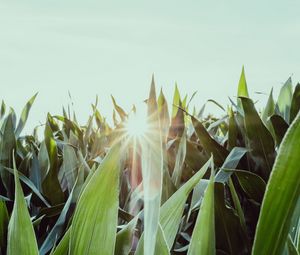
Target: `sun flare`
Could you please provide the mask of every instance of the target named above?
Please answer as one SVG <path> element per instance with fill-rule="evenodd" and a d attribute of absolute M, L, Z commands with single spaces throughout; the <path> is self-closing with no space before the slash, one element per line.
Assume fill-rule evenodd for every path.
<path fill-rule="evenodd" d="M 133 114 L 129 115 L 128 119 L 125 124 L 125 128 L 126 132 L 129 137 L 138 138 L 144 137 L 145 135 L 149 130 L 149 124 L 147 120 L 147 117 L 137 113 L 131 113 Z"/>

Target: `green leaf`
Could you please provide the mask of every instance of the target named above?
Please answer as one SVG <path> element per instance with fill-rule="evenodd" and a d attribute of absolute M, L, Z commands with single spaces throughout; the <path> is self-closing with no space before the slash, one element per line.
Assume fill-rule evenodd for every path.
<path fill-rule="evenodd" d="M 241 100 L 245 116 L 244 121 L 246 132 L 247 142 L 247 146 L 250 151 L 250 154 L 255 162 L 262 162 L 256 167 L 259 169 L 254 169 L 255 172 L 259 172 L 263 179 L 267 180 L 269 175 L 271 171 L 275 156 L 275 148 L 273 138 L 268 130 L 263 123 L 258 114 L 251 99 L 245 98 L 240 98 Z"/>
<path fill-rule="evenodd" d="M 300 109 L 300 83 L 298 83 L 295 88 L 292 99 L 290 113 L 290 124 L 293 121 Z"/>
<path fill-rule="evenodd" d="M 138 218 L 137 215 L 135 218 L 131 220 L 128 224 L 117 233 L 116 239 L 115 252 L 114 254 L 117 255 L 128 255 L 131 250 L 132 245 L 133 237 L 135 230 Z"/>
<path fill-rule="evenodd" d="M 37 95 L 37 92 L 26 104 L 22 111 L 21 115 L 17 128 L 15 132 L 16 137 L 20 137 L 19 136 L 23 129 L 26 123 L 29 113 L 30 110 L 35 99 Z"/>
<path fill-rule="evenodd" d="M 6 188 L 8 197 L 11 197 L 13 193 L 11 189 L 12 185 L 12 179 L 10 174 L 6 171 L 5 171 L 4 167 L 11 167 L 12 165 L 12 153 L 16 146 L 16 141 L 14 131 L 13 119 L 13 115 L 9 114 L 6 119 L 5 122 L 2 127 L 4 128 L 2 138 L 1 136 L 0 149 L 0 173 L 2 180 L 2 182 L 5 187 Z"/>
<path fill-rule="evenodd" d="M 237 146 L 238 139 L 238 128 L 237 123 L 235 119 L 234 113 L 232 109 L 232 107 L 230 107 L 228 115 L 229 115 L 228 120 L 229 124 L 228 125 L 228 149 L 230 150 Z"/>
<path fill-rule="evenodd" d="M 41 255 L 47 254 L 47 252 L 51 250 L 56 241 L 56 239 L 60 238 L 65 226 L 67 218 L 67 214 L 69 210 L 73 197 L 73 193 L 76 186 L 74 186 L 70 193 L 68 198 L 55 224 L 49 233 L 48 233 L 46 238 L 40 248 L 39 253 Z"/>
<path fill-rule="evenodd" d="M 26 177 L 25 175 L 20 172 L 18 174 L 20 180 L 29 187 L 34 194 L 48 207 L 50 207 L 49 203 L 47 201 L 40 192 L 31 180 Z M 5 167 L 5 170 L 13 174 L 14 174 L 14 169 L 9 168 Z"/>
<path fill-rule="evenodd" d="M 211 164 L 213 159 L 209 159 L 204 165 L 201 169 L 175 192 L 162 206 L 160 212 L 160 219 L 159 221 L 168 247 L 172 247 L 178 231 L 180 224 L 185 205 L 187 199 L 190 193 L 193 189 L 199 182 L 204 175 Z M 139 240 L 139 247 L 143 243 L 144 233 Z M 156 240 L 156 246 L 159 246 L 158 241 L 160 240 Z M 143 254 L 142 252 L 137 254 Z"/>
<path fill-rule="evenodd" d="M 12 214 L 9 222 L 8 231 L 8 236 L 7 255 L 15 255 L 19 254 L 26 255 L 33 255 L 38 254 L 38 248 L 34 230 L 27 207 L 21 185 L 19 181 L 18 172 L 14 164 L 15 188 L 15 199 Z"/>
<path fill-rule="evenodd" d="M 2 100 L 0 112 L 0 120 L 4 117 L 6 109 L 6 106 L 3 100 Z"/>
<path fill-rule="evenodd" d="M 213 159 L 209 159 L 199 171 L 184 184 L 164 203 L 161 208 L 160 219 L 160 223 L 162 227 L 168 246 L 172 247 L 174 241 L 176 236 L 184 209 L 185 203 L 190 193 L 204 175 L 211 164 L 212 160 Z"/>
<path fill-rule="evenodd" d="M 144 250 L 148 252 L 145 254 L 153 255 L 155 250 L 154 243 L 156 242 L 156 238 L 159 222 L 159 216 L 161 201 L 162 187 L 164 166 L 163 159 L 163 154 L 161 136 L 161 130 L 158 113 L 158 105 L 157 107 L 154 79 L 152 79 L 148 102 L 148 123 L 151 127 L 144 136 L 151 138 L 152 139 L 145 139 L 141 144 L 142 150 L 142 154 L 141 158 L 142 164 L 143 189 L 144 193 Z"/>
<path fill-rule="evenodd" d="M 239 163 L 242 158 L 246 153 L 248 151 L 246 148 L 240 147 L 234 147 L 229 154 L 223 164 L 216 176 L 215 179 L 216 182 L 224 183 L 228 182 L 229 179 L 232 174 L 231 172 L 224 170 L 227 168 L 233 169 L 237 167 Z"/>
<path fill-rule="evenodd" d="M 178 111 L 178 107 L 181 103 L 180 104 L 181 100 L 180 95 L 178 88 L 177 83 L 175 85 L 175 89 L 173 99 L 172 115 L 172 119 L 176 117 Z"/>
<path fill-rule="evenodd" d="M 273 115 L 272 117 L 271 115 L 270 121 L 271 121 L 275 136 L 275 138 L 277 146 L 279 146 L 289 126 L 285 121 L 280 115 Z"/>
<path fill-rule="evenodd" d="M 207 100 L 207 102 L 210 102 L 214 104 L 219 108 L 225 112 L 226 111 L 222 105 L 216 101 L 212 99 L 208 99 L 210 100 Z"/>
<path fill-rule="evenodd" d="M 274 136 L 274 131 L 273 127 L 269 121 L 269 117 L 271 117 L 275 112 L 275 103 L 273 97 L 273 88 L 272 88 L 266 105 L 262 113 L 261 117 L 263 122 L 273 136 Z"/>
<path fill-rule="evenodd" d="M 159 95 L 157 105 L 158 103 L 158 109 L 160 120 L 163 141 L 166 142 L 168 136 L 170 123 L 170 118 L 168 110 L 168 105 L 162 90 L 161 90 Z"/>
<path fill-rule="evenodd" d="M 249 97 L 248 89 L 245 76 L 244 66 L 243 65 L 238 86 L 238 91 L 237 96 L 240 97 Z"/>
<path fill-rule="evenodd" d="M 169 131 L 169 138 L 173 139 L 177 137 L 181 137 L 185 127 L 185 122 L 184 115 L 183 111 L 178 108 L 181 107 L 182 107 L 182 103 L 177 85 L 176 83 L 175 88 L 175 90 L 173 100 L 172 114 L 171 121 L 171 125 Z"/>
<path fill-rule="evenodd" d="M 239 170 L 235 170 L 231 171 L 238 177 L 238 180 L 242 188 L 249 198 L 254 200 L 259 203 L 261 203 L 266 187 L 266 184 L 263 179 L 259 176 L 249 171 Z"/>
<path fill-rule="evenodd" d="M 45 129 L 44 136 L 45 134 L 45 142 L 47 150 L 49 162 L 50 162 L 50 166 L 47 174 L 42 184 L 43 192 L 47 198 L 48 198 L 52 205 L 58 204 L 63 202 L 64 200 L 64 195 L 61 188 L 58 178 L 58 158 L 57 145 L 54 139 L 52 131 L 49 122 L 47 122 Z"/>
<path fill-rule="evenodd" d="M 277 110 L 287 123 L 291 123 L 289 121 L 290 117 L 290 113 L 292 98 L 292 80 L 290 76 L 288 79 L 282 87 L 279 94 L 276 107 L 277 109 Z"/>
<path fill-rule="evenodd" d="M 72 189 L 75 183 L 75 181 L 77 177 L 78 162 L 77 157 L 75 151 L 72 147 L 68 145 L 64 145 L 63 150 L 63 160 L 62 169 L 67 182 L 68 189 L 69 193 Z"/>
<path fill-rule="evenodd" d="M 119 115 L 122 121 L 124 121 L 126 119 L 127 115 L 123 109 L 118 105 L 117 104 L 113 96 L 111 94 L 111 100 L 112 98 L 113 104 L 115 109 Z"/>
<path fill-rule="evenodd" d="M 172 180 L 175 185 L 178 188 L 180 186 L 181 182 L 182 172 L 186 154 L 186 136 L 187 135 L 183 134 L 180 140 L 180 141 L 176 156 L 175 165 L 172 176 Z"/>
<path fill-rule="evenodd" d="M 291 221 L 293 213 L 296 207 L 297 201 L 300 195 L 300 172 L 299 161 L 300 145 L 299 141 L 300 133 L 300 115 L 298 115 L 288 130 L 280 146 L 277 157 L 274 164 L 266 190 L 261 209 L 256 231 L 252 253 L 253 255 L 262 254 L 281 254 L 284 248 L 285 242 L 288 235 Z"/>
<path fill-rule="evenodd" d="M 98 254 L 100 250 L 102 255 L 106 254 L 109 255 L 113 254 L 115 247 L 115 242 L 118 212 L 118 198 L 120 163 L 121 157 L 120 148 L 120 144 L 117 144 L 113 147 L 112 147 L 84 189 L 80 196 L 74 215 L 72 226 L 70 241 L 70 254 L 74 255 L 91 254 L 89 255 Z"/>
<path fill-rule="evenodd" d="M 189 167 L 195 171 L 196 171 L 202 167 L 206 162 L 209 158 L 209 156 L 198 149 L 198 143 L 192 142 L 189 140 L 187 140 L 186 143 L 186 155 L 185 162 Z"/>
<path fill-rule="evenodd" d="M 216 237 L 216 248 L 226 252 L 226 254 L 247 254 L 247 238 L 244 232 L 239 218 L 234 209 L 227 204 L 225 198 L 225 190 L 224 184 L 215 182 L 215 215 Z"/>
<path fill-rule="evenodd" d="M 148 111 L 148 117 L 151 118 L 153 114 L 155 115 L 157 115 L 158 106 L 156 98 L 156 91 L 155 87 L 154 74 L 152 77 L 151 84 L 150 88 L 149 97 L 147 101 Z M 158 116 L 154 116 L 156 117 Z"/>
<path fill-rule="evenodd" d="M 32 149 L 32 153 L 31 166 L 29 172 L 29 178 L 34 185 L 40 193 L 41 191 L 42 193 L 42 183 L 41 170 L 40 168 L 38 159 L 35 151 L 33 150 Z"/>
<path fill-rule="evenodd" d="M 9 217 L 7 209 L 5 202 L 0 200 L 0 254 L 4 254 L 5 253 L 4 250 L 7 238 L 7 230 L 9 219 Z"/>
<path fill-rule="evenodd" d="M 233 203 L 240 220 L 241 226 L 245 234 L 246 232 L 247 234 L 247 229 L 246 224 L 245 217 L 240 201 L 234 185 L 232 180 L 230 177 L 228 184 L 230 192 L 232 197 Z"/>
<path fill-rule="evenodd" d="M 169 249 L 170 249 L 167 244 L 166 241 L 161 225 L 159 223 L 156 240 L 156 244 L 154 252 L 155 255 L 169 255 Z M 144 252 L 144 242 L 139 242 L 136 250 L 135 255 L 138 255 L 149 254 L 147 250 L 147 253 Z"/>
<path fill-rule="evenodd" d="M 56 248 L 49 254 L 54 255 L 68 255 L 69 245 L 71 229 L 72 229 L 72 226 L 70 226 L 70 227 L 66 232 Z"/>
<path fill-rule="evenodd" d="M 224 147 L 211 137 L 201 122 L 196 119 L 195 117 L 191 116 L 192 122 L 197 135 L 201 144 L 208 154 L 213 154 L 215 162 L 218 166 L 222 165 L 229 153 Z"/>
<path fill-rule="evenodd" d="M 188 252 L 188 255 L 205 254 L 212 254 L 212 255 L 216 253 L 215 246 L 215 226 L 214 203 L 214 170 L 212 167 L 211 171 L 211 175 L 209 183 L 204 194 L 200 209 L 192 235 Z"/>

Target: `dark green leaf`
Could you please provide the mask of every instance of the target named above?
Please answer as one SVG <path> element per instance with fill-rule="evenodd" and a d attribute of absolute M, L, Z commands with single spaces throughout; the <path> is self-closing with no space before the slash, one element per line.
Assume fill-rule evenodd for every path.
<path fill-rule="evenodd" d="M 300 115 L 298 114 L 285 135 L 279 149 L 266 190 L 261 209 L 256 231 L 252 255 L 263 254 L 282 254 L 289 231 L 293 213 L 296 207 L 300 194 L 300 170 L 299 163 L 300 145 L 299 141 L 300 133 Z"/>

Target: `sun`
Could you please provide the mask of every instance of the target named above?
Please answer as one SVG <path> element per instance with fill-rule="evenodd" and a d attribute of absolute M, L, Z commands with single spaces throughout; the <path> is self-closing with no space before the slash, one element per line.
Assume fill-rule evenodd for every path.
<path fill-rule="evenodd" d="M 137 113 L 131 112 L 133 113 L 129 115 L 127 120 L 125 123 L 125 131 L 128 136 L 134 138 L 140 138 L 144 137 L 149 130 L 149 124 L 147 118 L 147 117 Z"/>

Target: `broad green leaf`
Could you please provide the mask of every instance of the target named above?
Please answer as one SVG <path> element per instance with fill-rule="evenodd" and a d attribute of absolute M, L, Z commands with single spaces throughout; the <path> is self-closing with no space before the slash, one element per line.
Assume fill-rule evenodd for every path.
<path fill-rule="evenodd" d="M 27 207 L 21 185 L 19 181 L 18 171 L 14 165 L 15 192 L 15 199 L 12 214 L 9 223 L 8 230 L 8 234 L 7 255 L 15 255 L 19 254 L 26 255 L 33 255 L 38 254 L 38 248 L 34 230 Z"/>
<path fill-rule="evenodd" d="M 202 168 L 176 191 L 162 206 L 160 212 L 160 219 L 159 221 L 163 231 L 166 242 L 168 247 L 172 247 L 178 231 L 180 224 L 185 205 L 187 199 L 190 193 L 193 189 L 199 182 L 204 175 L 212 162 L 212 158 L 206 162 Z M 144 233 L 139 240 L 139 246 L 143 243 Z M 156 246 L 160 245 L 159 244 L 157 239 L 156 241 Z"/>
<path fill-rule="evenodd" d="M 201 144 L 208 154 L 213 154 L 216 165 L 220 166 L 225 160 L 229 153 L 226 149 L 213 138 L 209 134 L 206 129 L 201 122 L 196 119 L 195 117 L 191 116 L 192 122 L 197 135 Z"/>
<path fill-rule="evenodd" d="M 211 172 L 211 177 L 208 185 L 205 192 L 197 218 L 195 226 L 192 235 L 188 252 L 188 255 L 204 254 L 211 255 L 216 254 L 215 245 L 215 226 L 214 203 L 214 170 L 212 167 Z"/>
<path fill-rule="evenodd" d="M 298 83 L 295 88 L 292 99 L 290 113 L 290 124 L 293 121 L 300 109 L 300 83 Z"/>
<path fill-rule="evenodd" d="M 248 89 L 245 76 L 244 66 L 243 65 L 238 86 L 238 91 L 237 96 L 240 97 L 249 97 Z"/>
<path fill-rule="evenodd" d="M 159 119 L 154 80 L 152 79 L 148 102 L 148 124 L 150 128 L 145 135 L 149 139 L 144 139 L 141 144 L 142 150 L 142 154 L 141 158 L 142 164 L 143 189 L 144 195 L 144 255 L 154 255 L 155 247 L 156 238 L 159 222 L 159 214 L 160 210 L 162 189 L 163 173 L 163 153 L 162 148 L 161 131 Z"/>
<path fill-rule="evenodd" d="M 117 222 L 118 212 L 118 197 L 120 164 L 121 156 L 120 149 L 120 144 L 116 144 L 110 150 L 82 192 L 78 201 L 74 215 L 70 239 L 70 254 L 75 255 L 90 254 L 88 255 L 98 254 L 100 250 L 103 255 L 110 255 L 114 253 Z"/>
<path fill-rule="evenodd" d="M 37 95 L 37 92 L 26 104 L 22 111 L 21 115 L 17 128 L 15 132 L 16 137 L 19 137 L 26 123 L 29 113 L 30 110 L 35 99 Z"/>
<path fill-rule="evenodd" d="M 282 87 L 279 94 L 276 107 L 277 109 L 277 110 L 287 123 L 291 123 L 289 121 L 290 117 L 290 113 L 292 98 L 292 80 L 290 76 L 288 79 Z"/>
<path fill-rule="evenodd" d="M 255 162 L 262 162 L 256 167 L 259 168 L 254 170 L 260 173 L 263 179 L 267 180 L 269 175 L 271 171 L 275 156 L 275 148 L 273 138 L 269 131 L 265 126 L 259 116 L 257 112 L 251 99 L 246 98 L 242 97 L 244 98 L 240 98 L 243 108 L 245 116 L 244 120 L 244 124 L 246 132 L 247 142 L 247 146 L 250 152 L 249 152 Z"/>
<path fill-rule="evenodd" d="M 291 220 L 300 195 L 300 172 L 299 161 L 300 145 L 299 141 L 300 133 L 300 115 L 298 114 L 288 130 L 278 150 L 278 155 L 276 159 L 266 188 L 266 192 L 263 201 L 257 226 L 252 253 L 254 255 L 281 254 L 283 250 L 289 231 Z"/>

